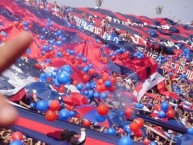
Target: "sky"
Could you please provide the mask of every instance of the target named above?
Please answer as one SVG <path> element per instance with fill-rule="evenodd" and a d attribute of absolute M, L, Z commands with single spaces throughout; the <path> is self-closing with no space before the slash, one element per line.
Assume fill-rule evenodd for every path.
<path fill-rule="evenodd" d="M 126 14 L 130 14 L 141 15 L 146 16 L 151 18 L 160 17 L 166 17 L 174 20 L 175 21 L 181 20 L 182 23 L 190 23 L 193 19 L 193 0 L 103 0 L 103 4 L 101 8 L 111 10 L 115 12 L 120 12 Z M 95 7 L 95 0 L 47 0 L 51 2 L 57 1 L 58 5 L 59 4 L 63 3 L 64 5 L 68 5 L 72 7 Z M 163 10 L 161 15 L 157 15 L 155 10 L 157 6 L 163 6 Z"/>

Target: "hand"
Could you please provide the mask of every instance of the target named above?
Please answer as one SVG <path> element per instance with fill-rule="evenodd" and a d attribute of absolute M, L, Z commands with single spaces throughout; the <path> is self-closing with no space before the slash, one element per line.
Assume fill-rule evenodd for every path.
<path fill-rule="evenodd" d="M 81 131 L 85 131 L 85 128 L 81 128 Z"/>
<path fill-rule="evenodd" d="M 32 41 L 32 35 L 26 32 L 22 32 L 14 39 L 4 44 L 0 47 L 0 73 L 1 73 L 5 70 L 12 64 L 13 64 L 16 59 L 21 55 L 22 55 L 25 50 L 26 50 Z M 6 98 L 2 95 L 0 95 L 0 127 L 5 126 L 7 126 L 12 124 L 16 121 L 18 114 L 17 116 L 17 112 L 14 107 L 7 102 Z"/>

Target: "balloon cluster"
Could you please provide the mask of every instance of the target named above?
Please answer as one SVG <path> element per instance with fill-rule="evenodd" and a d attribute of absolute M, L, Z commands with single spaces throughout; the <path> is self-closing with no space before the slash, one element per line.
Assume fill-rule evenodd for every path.
<path fill-rule="evenodd" d="M 136 103 L 135 106 L 136 108 L 143 109 L 144 105 L 145 104 L 140 103 Z"/>
<path fill-rule="evenodd" d="M 86 96 L 88 97 L 86 98 L 90 98 L 92 97 L 97 98 L 101 97 L 100 98 L 105 100 L 108 96 L 109 92 L 113 92 L 115 89 L 116 79 L 113 77 L 111 77 L 107 74 L 103 74 L 102 77 L 95 82 L 96 81 L 91 80 L 85 84 L 79 83 L 76 85 L 77 88 L 81 93 L 82 94 Z"/>
<path fill-rule="evenodd" d="M 144 124 L 144 120 L 142 118 L 138 118 L 134 120 L 130 125 L 131 126 L 129 126 L 131 131 L 133 132 L 134 136 L 139 137 L 140 137 L 142 136 L 142 132 L 141 128 L 142 128 Z"/>
<path fill-rule="evenodd" d="M 13 24 L 13 26 L 17 27 L 18 29 L 27 31 L 31 30 L 33 26 L 30 22 L 26 21 L 24 21 L 20 23 L 16 21 L 14 21 Z"/>
<path fill-rule="evenodd" d="M 110 56 L 113 61 L 117 59 L 123 60 L 124 59 L 128 59 L 130 55 L 130 52 L 125 50 L 125 48 L 119 48 L 121 49 L 117 49 L 116 51 L 110 53 Z"/>
<path fill-rule="evenodd" d="M 39 81 L 42 82 L 52 82 L 55 88 L 58 88 L 58 90 L 61 94 L 62 93 L 64 92 L 64 88 L 63 85 L 66 84 L 72 83 L 70 82 L 73 71 L 72 67 L 69 65 L 65 65 L 63 66 L 59 69 L 55 69 L 54 72 L 42 73 L 40 74 Z"/>
<path fill-rule="evenodd" d="M 167 102 L 162 102 L 160 108 L 159 105 L 157 109 L 158 113 L 158 117 L 161 118 L 167 118 L 165 117 L 170 118 L 174 118 L 175 116 L 175 111 L 173 110 L 171 105 Z"/>
<path fill-rule="evenodd" d="M 104 104 L 100 104 L 97 108 L 97 111 L 95 115 L 95 118 L 97 122 L 104 122 L 106 120 L 109 110 L 108 106 Z"/>
<path fill-rule="evenodd" d="M 22 141 L 24 138 L 23 139 L 23 134 L 21 132 L 17 131 L 11 134 L 13 135 L 11 136 L 12 140 L 10 144 L 11 145 L 23 145 Z"/>
<path fill-rule="evenodd" d="M 75 115 L 74 113 L 69 111 L 70 110 L 65 109 L 61 109 L 60 111 L 61 106 L 58 100 L 52 100 L 48 103 L 47 101 L 43 100 L 39 100 L 36 105 L 36 109 L 43 113 L 45 113 L 45 116 L 46 120 L 50 121 L 54 121 L 58 118 L 63 121 L 66 121 L 71 117 Z"/>

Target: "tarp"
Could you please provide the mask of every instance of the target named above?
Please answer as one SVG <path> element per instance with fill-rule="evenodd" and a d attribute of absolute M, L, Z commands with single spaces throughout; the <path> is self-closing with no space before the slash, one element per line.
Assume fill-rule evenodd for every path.
<path fill-rule="evenodd" d="M 79 134 L 80 132 L 81 126 L 80 126 L 66 122 L 63 122 L 59 120 L 54 121 L 56 122 L 51 122 L 47 121 L 43 115 L 37 113 L 30 110 L 23 109 L 19 107 L 17 107 L 20 116 L 18 120 L 12 128 L 16 130 L 18 130 L 29 136 L 42 141 L 48 144 L 49 145 L 57 144 L 58 145 L 62 142 L 58 141 L 61 130 L 62 131 L 65 129 L 77 131 Z M 86 145 L 96 144 L 107 145 L 113 145 L 118 143 L 119 138 L 112 136 L 108 135 L 108 134 L 96 131 L 89 128 L 86 128 L 87 139 L 86 140 Z M 137 143 L 133 142 L 133 145 L 140 145 L 140 143 Z"/>

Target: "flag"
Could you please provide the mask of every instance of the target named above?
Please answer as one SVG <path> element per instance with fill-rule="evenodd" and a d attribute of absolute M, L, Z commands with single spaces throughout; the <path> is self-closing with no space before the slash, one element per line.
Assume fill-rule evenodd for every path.
<path fill-rule="evenodd" d="M 165 79 L 163 76 L 156 72 L 156 73 L 153 74 L 147 79 L 142 83 L 139 83 L 133 93 L 136 97 L 138 102 L 139 102 L 146 92 L 162 81 Z"/>

